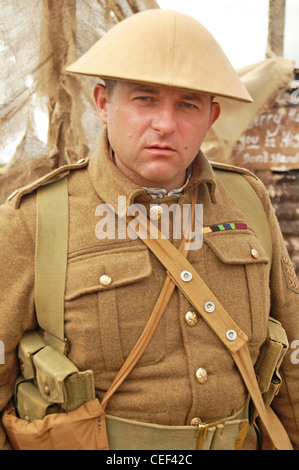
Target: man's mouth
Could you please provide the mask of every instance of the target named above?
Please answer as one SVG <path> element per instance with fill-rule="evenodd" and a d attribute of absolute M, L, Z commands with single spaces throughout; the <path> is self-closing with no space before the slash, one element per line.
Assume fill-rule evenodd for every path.
<path fill-rule="evenodd" d="M 163 145 L 157 144 L 159 145 L 154 144 L 146 147 L 148 150 L 166 152 L 174 152 L 176 151 L 175 148 L 169 145 Z"/>

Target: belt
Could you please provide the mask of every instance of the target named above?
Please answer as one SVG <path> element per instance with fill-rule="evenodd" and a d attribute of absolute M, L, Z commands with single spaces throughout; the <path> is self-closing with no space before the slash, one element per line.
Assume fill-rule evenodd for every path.
<path fill-rule="evenodd" d="M 109 446 L 109 450 L 241 450 L 245 439 L 248 426 L 248 402 L 244 407 L 233 416 L 211 423 L 201 423 L 196 426 L 168 426 L 142 422 L 106 415 L 106 424 Z"/>

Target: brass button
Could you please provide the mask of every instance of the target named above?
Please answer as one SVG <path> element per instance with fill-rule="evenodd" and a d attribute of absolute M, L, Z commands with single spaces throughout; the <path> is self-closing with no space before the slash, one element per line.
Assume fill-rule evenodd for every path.
<path fill-rule="evenodd" d="M 157 205 L 150 207 L 150 218 L 153 220 L 160 220 L 161 217 L 163 213 L 163 208 L 161 206 Z"/>
<path fill-rule="evenodd" d="M 48 386 L 46 386 L 48 385 L 44 386 L 43 390 L 46 395 L 49 396 L 50 394 L 50 390 Z"/>
<path fill-rule="evenodd" d="M 252 249 L 251 252 L 252 257 L 256 259 L 259 257 L 259 254 L 257 250 L 256 249 Z"/>
<path fill-rule="evenodd" d="M 197 317 L 196 313 L 192 311 L 188 311 L 185 316 L 186 323 L 190 326 L 192 327 L 196 325 L 198 320 Z"/>
<path fill-rule="evenodd" d="M 23 362 L 20 362 L 20 371 L 23 372 L 25 368 L 25 366 Z"/>
<path fill-rule="evenodd" d="M 203 368 L 199 368 L 196 372 L 196 376 L 197 380 L 200 384 L 204 384 L 207 380 L 208 376 L 207 371 Z"/>
<path fill-rule="evenodd" d="M 106 275 L 102 275 L 99 279 L 100 284 L 103 286 L 109 286 L 111 284 L 112 280 L 110 276 Z"/>
<path fill-rule="evenodd" d="M 199 426 L 199 423 L 200 425 L 202 421 L 201 420 L 199 417 L 196 417 L 192 418 L 192 419 L 190 423 L 190 425 L 195 426 Z"/>

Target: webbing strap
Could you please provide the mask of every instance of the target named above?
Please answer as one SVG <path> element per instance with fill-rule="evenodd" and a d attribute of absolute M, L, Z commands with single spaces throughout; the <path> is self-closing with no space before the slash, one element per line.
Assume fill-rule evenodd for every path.
<path fill-rule="evenodd" d="M 249 224 L 255 233 L 263 248 L 270 262 L 269 266 L 271 270 L 272 254 L 272 243 L 269 225 L 264 209 L 260 200 L 251 186 L 241 174 L 225 170 L 219 170 L 214 167 L 214 172 L 218 175 L 223 183 L 234 198 L 243 212 Z"/>
<path fill-rule="evenodd" d="M 227 418 L 223 418 L 220 422 L 202 423 L 198 426 L 190 425 L 183 425 L 179 426 L 169 425 L 161 425 L 120 418 L 106 414 L 106 423 L 109 440 L 109 450 L 115 450 L 119 449 L 128 450 L 215 450 L 240 450 L 242 449 L 248 425 L 248 402 L 246 402 L 243 408 L 233 415 Z"/>
<path fill-rule="evenodd" d="M 37 192 L 37 226 L 35 264 L 35 304 L 37 317 L 39 326 L 45 331 L 45 340 L 47 335 L 50 339 L 49 344 L 56 342 L 54 347 L 64 353 L 65 348 L 64 333 L 64 298 L 67 260 L 68 236 L 68 202 L 67 179 L 66 177 L 51 184 L 40 187 Z"/>

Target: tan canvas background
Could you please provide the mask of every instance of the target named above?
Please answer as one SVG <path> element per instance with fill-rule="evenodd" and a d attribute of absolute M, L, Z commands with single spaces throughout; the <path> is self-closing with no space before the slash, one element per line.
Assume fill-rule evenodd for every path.
<path fill-rule="evenodd" d="M 0 12 L 0 96 L 1 100 L 0 119 L 0 154 L 9 155 L 9 162 L 0 170 L 0 203 L 15 189 L 29 183 L 38 177 L 61 165 L 89 155 L 96 145 L 101 123 L 93 105 L 92 90 L 97 80 L 94 78 L 64 74 L 64 67 L 72 62 L 90 48 L 92 44 L 117 22 L 139 11 L 150 8 L 160 8 L 156 0 L 83 0 L 2 0 Z M 282 58 L 274 57 L 239 70 L 241 77 L 254 99 L 254 104 L 244 104 L 222 99 L 222 116 L 210 132 L 204 144 L 204 149 L 209 159 L 232 163 L 232 150 L 238 139 L 255 117 L 293 77 L 293 62 Z"/>
<path fill-rule="evenodd" d="M 2 0 L 0 11 L 0 97 L 1 101 L 0 120 L 0 152 L 10 156 L 9 164 L 2 168 L 0 176 L 0 203 L 16 188 L 31 182 L 36 178 L 61 165 L 88 155 L 94 147 L 100 128 L 100 122 L 92 104 L 92 88 L 96 80 L 85 77 L 73 77 L 64 73 L 64 67 L 81 55 L 112 26 L 126 17 L 145 9 L 159 7 L 154 0 L 110 0 L 106 1 L 94 0 L 21 0 Z M 44 127 L 48 120 L 49 127 L 48 136 L 40 136 L 40 127 L 42 122 Z"/>

